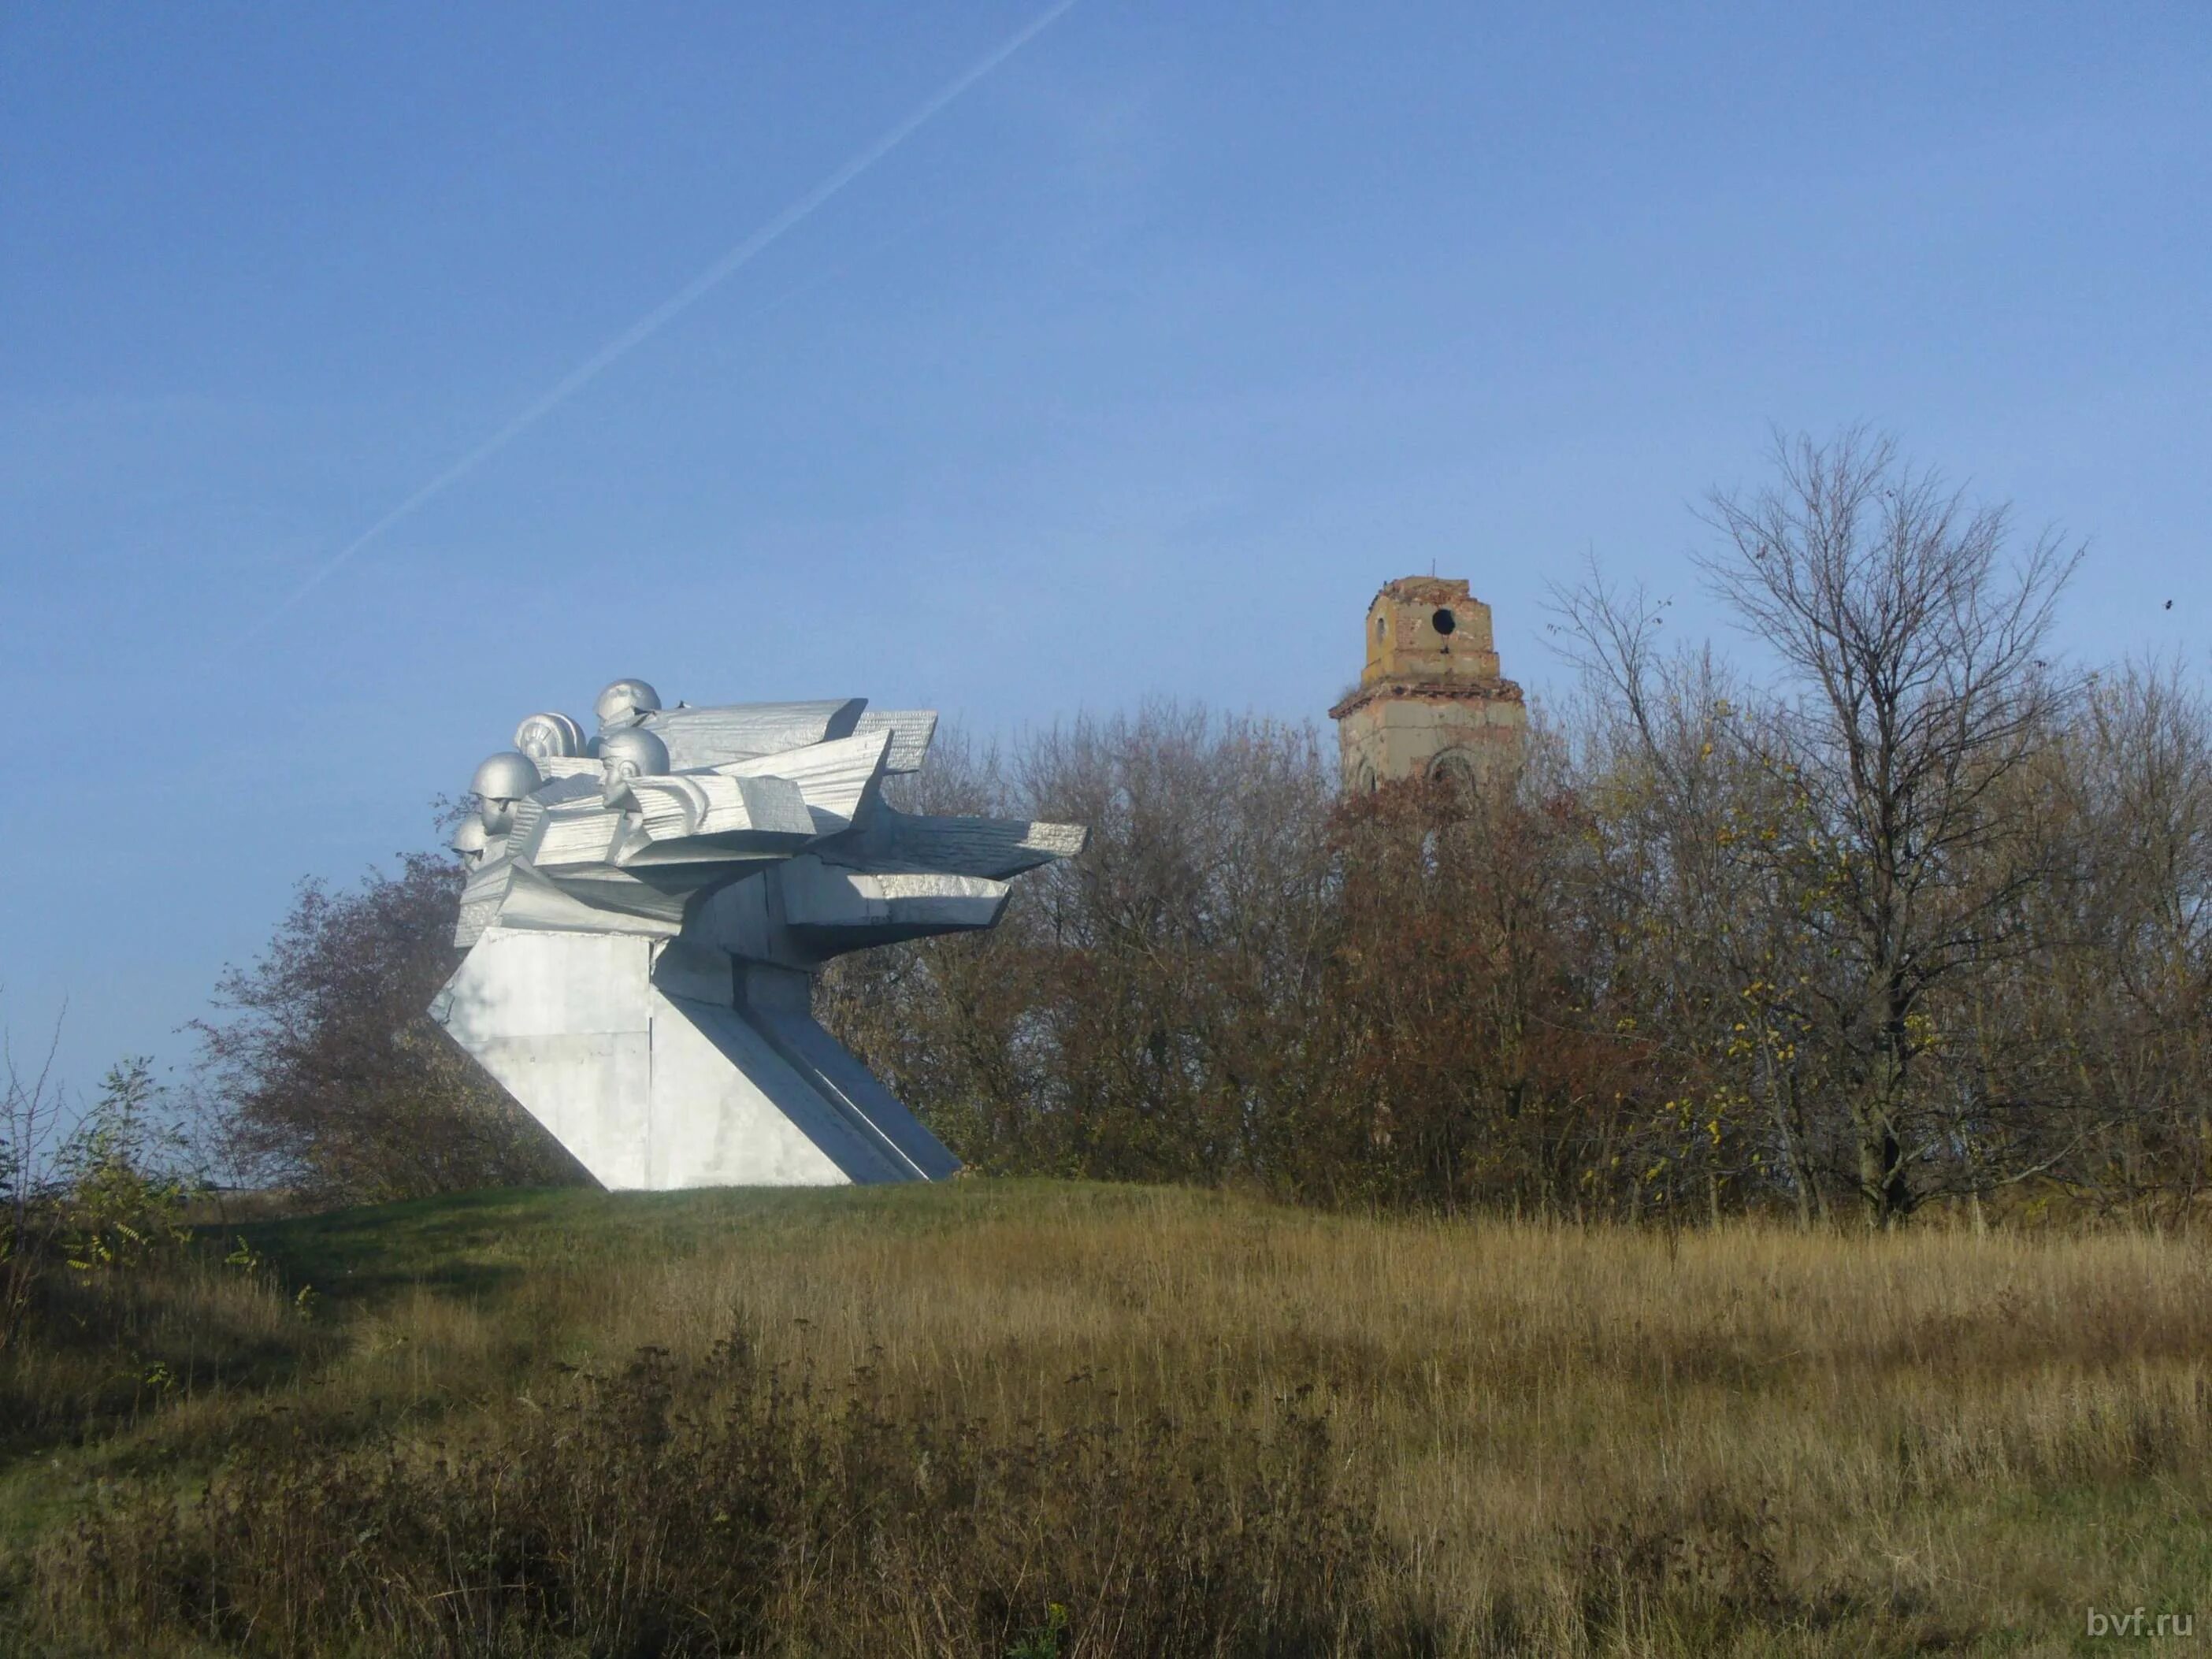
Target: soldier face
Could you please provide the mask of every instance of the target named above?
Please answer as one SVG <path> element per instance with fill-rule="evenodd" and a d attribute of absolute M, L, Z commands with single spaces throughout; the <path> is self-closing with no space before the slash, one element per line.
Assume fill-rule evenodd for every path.
<path fill-rule="evenodd" d="M 599 799 L 611 806 L 631 779 L 640 775 L 635 761 L 611 757 L 599 763 Z"/>

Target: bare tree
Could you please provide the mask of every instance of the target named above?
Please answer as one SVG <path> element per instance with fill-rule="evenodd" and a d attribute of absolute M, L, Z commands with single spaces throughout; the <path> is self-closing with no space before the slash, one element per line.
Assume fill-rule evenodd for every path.
<path fill-rule="evenodd" d="M 2015 1042 L 2046 1051 L 2048 1087 L 2075 1095 L 2075 1121 L 2093 1136 L 2084 1156 L 2069 1157 L 2061 1172 L 2069 1184 L 2109 1201 L 2133 1201 L 2160 1193 L 2185 1200 L 2206 1183 L 2212 1140 L 2204 1079 L 2212 1066 L 2212 705 L 2171 665 L 2127 665 L 2100 679 L 2055 749 L 2045 799 L 2053 834 L 2072 854 L 2074 878 L 2037 896 L 2025 926 L 2051 946 L 2033 967 L 2002 986 L 1990 1013 L 2021 1033 Z M 2040 1138 L 2063 1150 L 2072 1138 L 2045 1131 Z"/>
<path fill-rule="evenodd" d="M 195 1023 L 203 1040 L 202 1086 L 226 1125 L 237 1164 L 336 1200 L 367 1201 L 487 1186 L 551 1184 L 580 1178 L 572 1159 L 427 1018 L 424 1009 L 459 958 L 451 942 L 461 885 L 460 870 L 442 854 L 405 856 L 395 874 L 371 872 L 356 889 L 333 892 L 319 882 L 306 881 L 261 957 L 250 969 L 228 968 L 216 990 L 217 1018 Z"/>
<path fill-rule="evenodd" d="M 1593 564 L 1578 584 L 1553 589 L 1554 641 L 1583 672 L 1582 695 L 1569 707 L 1577 789 L 1594 828 L 1589 913 L 1618 918 L 1606 962 L 1585 967 L 1614 988 L 1614 1016 L 1645 1045 L 1671 1082 L 1632 1154 L 1650 1200 L 1679 1204 L 1688 1184 L 1703 1182 L 1710 1210 L 1720 1207 L 1724 1188 L 1748 1197 L 1774 1190 L 1794 1204 L 1802 1223 L 1826 1212 L 1833 1158 L 1819 1115 L 1812 1046 L 1805 1042 L 1809 984 L 1819 970 L 1807 950 L 1807 861 L 1783 844 L 1793 796 L 1761 763 L 1759 736 L 1769 716 L 1762 697 L 1706 645 L 1660 645 L 1667 600 L 1607 581 Z"/>
<path fill-rule="evenodd" d="M 957 790 L 963 808 L 1087 823 L 1092 842 L 1082 856 L 1024 878 L 1001 927 L 982 935 L 933 939 L 839 962 L 823 979 L 823 1013 L 975 1167 L 1114 1177 L 1219 1180 L 1258 1173 L 1274 1154 L 1290 1100 L 1310 1085 L 1310 1016 L 1326 903 L 1331 775 L 1312 730 L 1156 702 L 1131 715 L 1077 719 L 1025 739 L 1008 760 L 951 744 L 933 788 Z"/>
<path fill-rule="evenodd" d="M 1220 1179 L 1260 1164 L 1267 1127 L 1285 1090 L 1295 1088 L 1327 867 L 1326 823 L 1333 784 L 1312 728 L 1155 702 L 1133 717 L 1079 718 L 1031 741 L 1018 768 L 1024 795 L 1041 817 L 1090 824 L 1092 844 L 1082 857 L 1040 872 L 1025 900 L 1041 940 L 1048 940 L 1054 998 L 1036 1031 L 1058 1059 L 1051 1096 L 1072 1164 L 1096 1174 Z"/>
<path fill-rule="evenodd" d="M 42 1159 L 59 1126 L 63 1103 L 61 1091 L 52 1074 L 66 1010 L 58 1015 L 45 1052 L 33 1071 L 21 1066 L 7 1032 L 0 1027 L 0 1350 L 6 1350 L 21 1331 L 35 1285 L 47 1261 L 51 1243 L 36 1215 L 45 1183 Z"/>
<path fill-rule="evenodd" d="M 1042 994 L 1028 890 L 1031 877 L 1017 883 L 1011 913 L 1001 926 L 971 934 L 933 937 L 846 955 L 830 962 L 816 984 L 817 1016 L 891 1086 L 971 1168 L 991 1172 L 1052 1166 L 1040 1143 L 1045 1126 L 1034 1105 L 1045 1087 L 1044 1056 L 1030 1038 Z M 900 811 L 1010 817 L 1024 811 L 998 750 L 949 725 L 939 728 L 925 771 L 891 780 L 886 795 Z"/>
<path fill-rule="evenodd" d="M 1826 442 L 1776 438 L 1776 483 L 1749 495 L 1716 492 L 1706 515 L 1726 544 L 1702 562 L 1712 588 L 1778 659 L 1787 678 L 1767 732 L 1765 763 L 1797 793 L 1803 841 L 1830 877 L 1816 925 L 1848 973 L 1825 1011 L 1856 1133 L 1858 1192 L 1870 1219 L 1893 1221 L 1918 1200 L 1913 1170 L 1951 1129 L 1914 1113 L 1915 1063 L 1933 1042 L 1923 1006 L 1932 989 L 2021 947 L 2005 927 L 2024 894 L 2054 872 L 2049 848 L 2033 820 L 2033 792 L 2014 787 L 2073 699 L 2078 683 L 2045 656 L 2055 605 L 2081 555 L 2046 532 L 2008 560 L 2014 538 L 2005 506 L 1973 506 L 1936 473 L 1903 463 L 1891 438 L 1853 428 Z"/>

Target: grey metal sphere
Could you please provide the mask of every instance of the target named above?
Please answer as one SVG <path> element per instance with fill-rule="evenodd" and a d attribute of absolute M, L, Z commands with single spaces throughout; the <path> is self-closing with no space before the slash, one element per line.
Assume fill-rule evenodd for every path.
<path fill-rule="evenodd" d="M 478 766 L 470 790 L 483 800 L 516 799 L 526 795 L 540 786 L 542 780 L 538 769 L 528 756 L 511 750 L 494 754 Z"/>
<path fill-rule="evenodd" d="M 616 680 L 602 690 L 595 702 L 595 711 L 603 730 L 608 726 L 635 724 L 643 714 L 659 710 L 662 705 L 658 693 L 648 683 L 633 678 Z"/>

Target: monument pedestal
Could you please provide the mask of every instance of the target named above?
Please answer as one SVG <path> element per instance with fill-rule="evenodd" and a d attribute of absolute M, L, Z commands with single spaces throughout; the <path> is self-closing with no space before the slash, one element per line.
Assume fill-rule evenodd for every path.
<path fill-rule="evenodd" d="M 621 1190 L 744 1185 L 828 1185 L 944 1178 L 958 1169 L 957 1160 L 811 1016 L 811 977 L 803 970 L 750 962 L 687 941 L 494 927 L 487 930 L 433 1005 L 432 1016 L 606 1188 Z"/>

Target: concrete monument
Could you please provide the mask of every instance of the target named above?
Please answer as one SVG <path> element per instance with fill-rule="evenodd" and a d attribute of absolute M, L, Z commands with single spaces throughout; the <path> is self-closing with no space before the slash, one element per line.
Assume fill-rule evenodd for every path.
<path fill-rule="evenodd" d="M 468 872 L 456 940 L 469 954 L 432 1005 L 433 1018 L 609 1189 L 658 1189 L 726 1185 L 816 1185 L 943 1178 L 958 1167 L 947 1150 L 811 1016 L 812 975 L 836 955 L 927 935 L 989 927 L 1001 916 L 1016 874 L 1081 850 L 1087 832 L 1075 825 L 903 814 L 880 799 L 886 775 L 921 769 L 936 722 L 931 712 L 866 712 L 864 700 L 667 708 L 649 684 L 623 678 L 599 694 L 595 738 L 564 714 L 532 714 L 474 775 L 477 814 L 453 841 Z"/>

